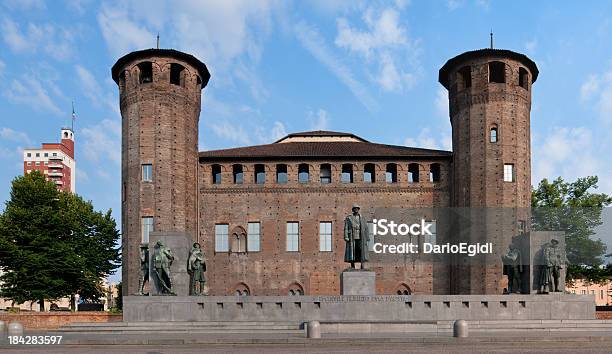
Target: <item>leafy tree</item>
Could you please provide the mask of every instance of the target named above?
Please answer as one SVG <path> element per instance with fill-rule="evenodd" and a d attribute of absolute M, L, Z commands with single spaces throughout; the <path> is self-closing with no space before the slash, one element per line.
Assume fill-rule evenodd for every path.
<path fill-rule="evenodd" d="M 85 299 L 97 299 L 102 293 L 99 284 L 101 279 L 111 273 L 119 266 L 120 255 L 116 245 L 119 235 L 109 210 L 106 214 L 94 211 L 91 203 L 74 194 L 61 192 L 39 172 L 35 171 L 27 175 L 18 177 L 13 181 L 10 199 L 6 204 L 6 209 L 0 217 L 0 266 L 5 272 L 0 278 L 2 285 L 0 289 L 0 296 L 11 299 L 18 303 L 29 301 L 38 301 L 42 312 L 45 300 L 53 300 L 78 293 Z"/>
<path fill-rule="evenodd" d="M 546 179 L 542 180 L 532 192 L 532 230 L 548 230 L 553 231 L 560 230 L 565 232 L 567 258 L 572 265 L 576 265 L 597 267 L 603 263 L 602 258 L 606 251 L 606 244 L 599 239 L 593 239 L 594 228 L 602 224 L 601 214 L 604 207 L 609 206 L 612 202 L 612 197 L 603 193 L 593 193 L 592 190 L 597 188 L 598 179 L 595 175 L 579 179 L 574 182 L 566 182 L 560 177 L 551 182 Z M 585 267 L 579 267 L 569 266 L 568 271 L 568 277 L 574 278 L 584 273 Z"/>

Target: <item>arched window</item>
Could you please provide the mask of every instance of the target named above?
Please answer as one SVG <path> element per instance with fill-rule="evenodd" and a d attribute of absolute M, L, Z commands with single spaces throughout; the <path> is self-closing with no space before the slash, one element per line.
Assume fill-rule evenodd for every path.
<path fill-rule="evenodd" d="M 363 179 L 364 183 L 375 183 L 375 178 L 376 180 L 375 173 L 375 165 L 371 163 L 369 163 L 364 165 L 364 172 Z"/>
<path fill-rule="evenodd" d="M 300 164 L 298 168 L 298 179 L 299 183 L 308 183 L 309 181 L 309 165 L 307 164 Z"/>
<path fill-rule="evenodd" d="M 343 164 L 342 167 L 341 182 L 344 183 L 353 183 L 353 168 L 352 164 Z"/>
<path fill-rule="evenodd" d="M 406 284 L 402 283 L 396 289 L 395 294 L 400 295 L 411 295 L 411 290 Z"/>
<path fill-rule="evenodd" d="M 174 63 L 170 63 L 170 83 L 175 85 L 182 86 L 183 86 L 182 73 L 185 68 L 182 65 Z"/>
<path fill-rule="evenodd" d="M 240 226 L 236 226 L 232 231 L 231 236 L 230 251 L 233 253 L 245 253 L 247 245 L 247 233 L 245 229 Z"/>
<path fill-rule="evenodd" d="M 497 143 L 498 141 L 498 128 L 495 126 L 490 128 L 490 142 L 493 143 Z"/>
<path fill-rule="evenodd" d="M 254 174 L 254 179 L 256 184 L 264 184 L 265 182 L 265 166 L 262 164 L 257 164 L 255 165 Z"/>
<path fill-rule="evenodd" d="M 489 63 L 489 82 L 494 83 L 504 83 L 506 82 L 505 77 L 505 64 L 502 62 L 497 61 L 493 61 Z"/>
<path fill-rule="evenodd" d="M 241 282 L 235 286 L 235 295 L 240 296 L 248 296 L 251 294 L 250 289 L 246 284 Z"/>
<path fill-rule="evenodd" d="M 293 283 L 289 286 L 288 291 L 288 295 L 293 296 L 300 296 L 304 295 L 304 291 L 302 286 L 298 283 Z"/>
<path fill-rule="evenodd" d="M 142 62 L 138 64 L 139 72 L 139 80 L 140 84 L 149 83 L 153 81 L 152 62 Z"/>
<path fill-rule="evenodd" d="M 528 82 L 529 76 L 527 70 L 521 67 L 519 69 L 518 85 L 522 87 L 527 90 L 528 90 Z"/>
<path fill-rule="evenodd" d="M 328 184 L 332 182 L 331 169 L 331 165 L 329 164 L 322 164 L 320 167 L 320 180 L 321 184 Z"/>
<path fill-rule="evenodd" d="M 435 183 L 440 181 L 440 164 L 438 163 L 434 163 L 430 165 L 430 175 L 429 173 L 430 178 L 430 182 L 431 182 Z"/>
<path fill-rule="evenodd" d="M 386 165 L 386 175 L 385 175 L 387 184 L 388 183 L 396 183 L 397 181 L 397 165 L 394 163 L 390 163 Z"/>
<path fill-rule="evenodd" d="M 211 166 L 212 178 L 213 185 L 214 184 L 221 184 L 221 166 L 216 164 Z"/>
<path fill-rule="evenodd" d="M 413 183 L 418 183 L 419 181 L 419 165 L 416 163 L 412 163 L 408 165 L 408 182 Z"/>
<path fill-rule="evenodd" d="M 234 184 L 242 184 L 243 182 L 243 166 L 238 164 L 234 164 L 236 165 L 233 165 L 233 180 Z"/>
<path fill-rule="evenodd" d="M 458 77 L 458 89 L 461 90 L 466 88 L 470 88 L 472 84 L 471 77 L 471 67 L 469 66 L 465 66 L 461 68 L 460 68 L 457 73 Z"/>
<path fill-rule="evenodd" d="M 277 164 L 276 167 L 276 179 L 277 183 L 282 184 L 286 184 L 288 181 L 287 165 L 283 164 Z"/>

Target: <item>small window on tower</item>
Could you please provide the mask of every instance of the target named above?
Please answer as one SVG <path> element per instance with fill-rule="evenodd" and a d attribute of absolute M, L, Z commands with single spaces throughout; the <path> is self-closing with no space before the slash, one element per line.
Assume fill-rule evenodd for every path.
<path fill-rule="evenodd" d="M 180 83 L 182 82 L 181 78 L 184 68 L 183 66 L 179 64 L 171 63 L 170 70 L 170 83 L 175 85 L 182 86 L 184 86 Z"/>
<path fill-rule="evenodd" d="M 514 182 L 515 178 L 514 173 L 514 165 L 512 164 L 504 164 L 504 171 L 503 179 L 504 177 L 504 182 Z"/>
<path fill-rule="evenodd" d="M 309 165 L 307 164 L 300 164 L 298 168 L 298 179 L 299 183 L 308 183 L 309 181 Z"/>
<path fill-rule="evenodd" d="M 436 163 L 434 163 L 430 165 L 430 182 L 431 182 L 435 183 L 440 181 L 440 164 Z"/>
<path fill-rule="evenodd" d="M 233 165 L 233 180 L 234 184 L 242 184 L 243 182 L 243 169 L 242 165 L 235 164 L 237 165 Z"/>
<path fill-rule="evenodd" d="M 151 182 L 153 181 L 152 176 L 152 164 L 143 164 L 142 167 L 142 181 L 147 182 Z"/>
<path fill-rule="evenodd" d="M 320 167 L 320 180 L 321 184 L 327 184 L 331 183 L 332 179 L 331 174 L 331 165 L 329 164 L 322 164 Z"/>
<path fill-rule="evenodd" d="M 371 163 L 369 163 L 364 165 L 364 172 L 363 179 L 364 183 L 375 183 L 375 165 Z"/>
<path fill-rule="evenodd" d="M 388 183 L 397 183 L 397 164 L 393 163 L 390 163 L 386 165 L 386 173 L 385 175 L 387 184 Z"/>
<path fill-rule="evenodd" d="M 344 164 L 342 165 L 341 182 L 344 183 L 353 183 L 353 169 L 352 164 Z"/>
<path fill-rule="evenodd" d="M 150 62 L 143 62 L 139 64 L 138 63 L 139 72 L 140 70 L 139 80 L 140 84 L 149 83 L 153 82 L 152 63 Z"/>
<path fill-rule="evenodd" d="M 524 89 L 528 90 L 528 74 L 527 70 L 521 67 L 520 69 L 519 67 L 519 86 L 523 87 Z"/>
<path fill-rule="evenodd" d="M 408 182 L 411 183 L 418 183 L 419 181 L 419 164 L 415 163 L 412 163 L 408 165 Z"/>
<path fill-rule="evenodd" d="M 277 164 L 276 167 L 276 175 L 277 183 L 282 184 L 286 184 L 288 181 L 287 165 L 285 164 Z"/>
<path fill-rule="evenodd" d="M 492 127 L 490 130 L 490 142 L 492 143 L 496 143 L 498 140 L 498 131 L 497 127 Z"/>
<path fill-rule="evenodd" d="M 489 82 L 496 83 L 505 83 L 505 65 L 503 62 L 495 61 L 494 61 L 489 63 Z"/>
<path fill-rule="evenodd" d="M 460 79 L 459 86 L 459 90 L 467 88 L 470 88 L 472 84 L 471 79 L 471 67 L 469 66 L 465 66 L 458 70 L 458 78 Z"/>
<path fill-rule="evenodd" d="M 258 184 L 264 184 L 265 182 L 265 166 L 262 164 L 256 164 L 255 167 L 255 183 Z"/>
<path fill-rule="evenodd" d="M 221 167 L 222 166 L 214 164 L 216 165 L 212 165 L 212 176 L 213 184 L 221 184 Z"/>

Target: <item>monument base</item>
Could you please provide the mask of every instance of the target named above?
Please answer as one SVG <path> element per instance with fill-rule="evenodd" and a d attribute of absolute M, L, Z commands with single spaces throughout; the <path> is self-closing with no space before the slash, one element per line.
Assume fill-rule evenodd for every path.
<path fill-rule="evenodd" d="M 124 296 L 123 322 L 247 321 L 294 321 L 302 323 L 309 321 L 403 321 L 426 320 L 432 321 L 461 319 L 474 321 L 487 320 L 595 320 L 595 303 L 592 295 L 554 294 L 546 295 L 396 295 L 300 296 Z"/>
<path fill-rule="evenodd" d="M 376 291 L 375 272 L 359 270 L 345 270 L 340 274 L 341 294 L 344 295 L 375 295 Z"/>

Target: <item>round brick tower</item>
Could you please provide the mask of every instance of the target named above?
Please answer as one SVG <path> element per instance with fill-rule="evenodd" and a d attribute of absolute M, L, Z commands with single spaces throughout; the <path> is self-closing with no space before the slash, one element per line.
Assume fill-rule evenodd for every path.
<path fill-rule="evenodd" d="M 504 252 L 509 244 L 529 231 L 529 210 L 531 198 L 530 117 L 532 83 L 537 80 L 538 72 L 536 64 L 526 56 L 509 50 L 484 49 L 463 53 L 449 60 L 439 71 L 439 81 L 449 92 L 449 103 L 453 150 L 451 204 L 461 216 L 455 225 L 457 241 L 470 242 L 492 242 L 495 251 L 493 255 L 469 262 L 459 258 L 451 269 L 451 289 L 453 293 L 500 294 L 505 285 L 499 252 Z"/>
<path fill-rule="evenodd" d="M 142 243 L 147 243 L 150 231 L 186 234 L 195 240 L 197 225 L 197 205 L 198 127 L 201 102 L 201 90 L 207 85 L 210 75 L 204 63 L 193 56 L 182 52 L 168 49 L 148 49 L 130 53 L 120 58 L 112 68 L 112 77 L 119 87 L 122 122 L 122 241 L 123 263 L 122 272 L 125 295 L 138 292 L 140 268 L 139 248 Z"/>

